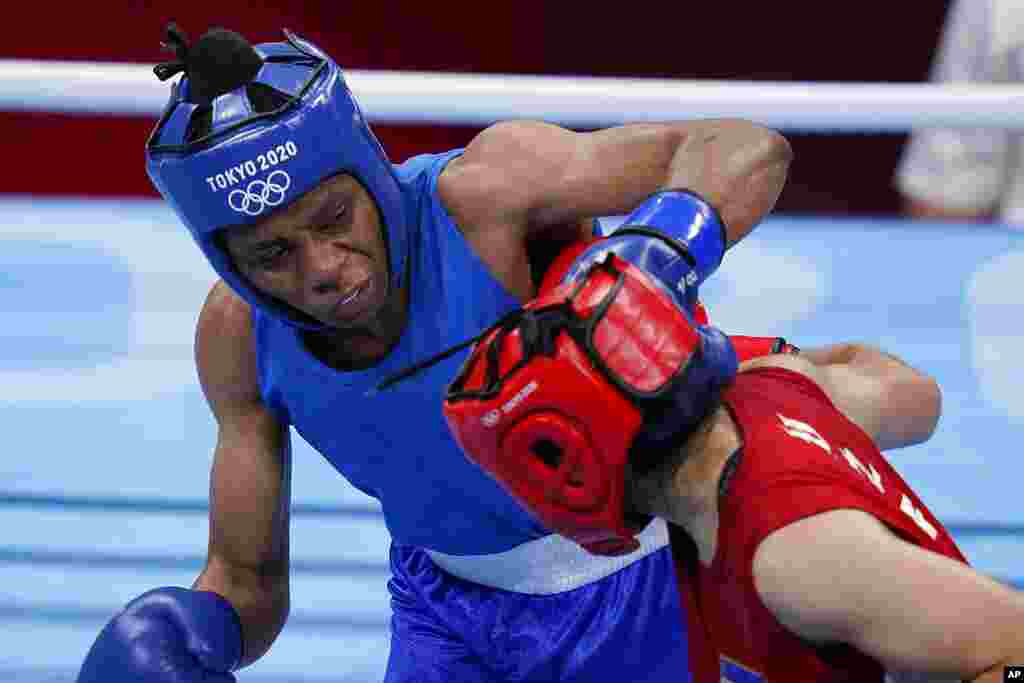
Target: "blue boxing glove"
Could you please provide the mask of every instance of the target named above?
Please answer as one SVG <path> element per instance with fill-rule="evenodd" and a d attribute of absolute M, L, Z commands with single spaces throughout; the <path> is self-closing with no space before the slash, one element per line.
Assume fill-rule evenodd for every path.
<path fill-rule="evenodd" d="M 77 679 L 77 683 L 226 683 L 237 680 L 230 672 L 240 664 L 242 653 L 241 625 L 236 611 L 225 599 L 214 593 L 175 587 L 164 587 L 147 592 L 131 602 L 105 626 L 88 653 Z"/>
<path fill-rule="evenodd" d="M 630 214 L 621 226 L 604 239 L 594 243 L 578 256 L 563 281 L 575 280 L 590 267 L 609 253 L 613 253 L 641 268 L 655 279 L 681 308 L 694 316 L 699 286 L 720 266 L 726 247 L 726 231 L 718 212 L 696 194 L 683 190 L 664 190 L 651 195 Z"/>

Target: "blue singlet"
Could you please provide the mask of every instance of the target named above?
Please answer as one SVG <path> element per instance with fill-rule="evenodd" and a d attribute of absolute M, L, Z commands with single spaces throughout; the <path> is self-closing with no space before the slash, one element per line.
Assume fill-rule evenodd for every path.
<path fill-rule="evenodd" d="M 498 553 L 547 532 L 479 468 L 467 460 L 449 432 L 441 410 L 442 393 L 469 351 L 460 353 L 380 393 L 368 397 L 367 392 L 385 377 L 473 336 L 520 304 L 488 271 L 457 228 L 437 195 L 437 178 L 445 166 L 460 150 L 444 154 L 418 156 L 397 167 L 403 190 L 417 226 L 410 272 L 410 309 L 408 325 L 396 347 L 382 362 L 367 371 L 341 372 L 324 365 L 308 351 L 296 329 L 254 310 L 259 379 L 263 400 L 279 418 L 293 427 L 357 488 L 380 500 L 392 540 L 456 555 Z"/>

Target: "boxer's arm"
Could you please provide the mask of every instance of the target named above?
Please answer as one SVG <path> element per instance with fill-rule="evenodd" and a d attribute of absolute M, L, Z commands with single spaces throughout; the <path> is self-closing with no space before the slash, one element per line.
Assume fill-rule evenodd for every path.
<path fill-rule="evenodd" d="M 982 575 L 966 565 L 901 540 L 872 515 L 856 510 L 837 510 L 802 520 L 774 532 L 760 544 L 754 556 L 753 571 L 756 588 L 765 605 L 788 630 L 815 643 L 846 643 L 881 662 L 887 669 L 980 681 L 1001 681 L 1003 665 L 1024 663 L 1024 595 Z"/>
<path fill-rule="evenodd" d="M 498 124 L 480 133 L 442 176 L 440 189 L 446 204 L 455 215 L 472 217 L 469 223 L 479 223 L 483 214 L 491 217 L 484 225 L 522 230 L 523 234 L 560 225 L 574 226 L 587 217 L 626 214 L 655 191 L 684 188 L 699 195 L 719 212 L 727 229 L 727 242 L 730 246 L 745 236 L 772 210 L 785 183 L 792 152 L 786 139 L 776 132 L 743 120 L 719 119 L 671 123 L 628 125 L 580 134 L 551 124 L 532 121 L 517 121 Z"/>
<path fill-rule="evenodd" d="M 209 547 L 207 565 L 194 584 L 195 589 L 212 591 L 227 599 L 239 614 L 244 641 L 242 665 L 247 665 L 264 654 L 284 626 L 289 607 L 288 555 L 289 543 L 290 457 L 287 428 L 281 425 L 264 406 L 259 395 L 249 307 L 220 282 L 213 288 L 201 314 L 196 337 L 196 360 L 202 387 L 218 425 L 217 440 L 211 475 Z"/>
<path fill-rule="evenodd" d="M 900 448 L 927 440 L 935 430 L 941 411 L 941 392 L 935 380 L 896 357 L 873 347 L 861 344 L 840 344 L 818 349 L 803 349 L 798 356 L 770 356 L 745 363 L 741 369 L 769 366 L 782 366 L 807 375 L 821 387 L 840 411 L 872 437 L 880 449 Z"/>

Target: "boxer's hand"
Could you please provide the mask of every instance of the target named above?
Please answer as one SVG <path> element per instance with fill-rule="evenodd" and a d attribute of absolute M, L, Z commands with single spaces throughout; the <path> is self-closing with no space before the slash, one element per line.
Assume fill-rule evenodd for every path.
<path fill-rule="evenodd" d="M 695 194 L 679 190 L 657 192 L 641 203 L 610 236 L 592 243 L 578 255 L 565 277 L 566 281 L 576 277 L 610 252 L 639 267 L 656 280 L 682 309 L 693 315 L 700 285 L 719 268 L 726 246 L 725 229 L 716 210 Z"/>
<path fill-rule="evenodd" d="M 168 586 L 147 592 L 131 602 L 105 626 L 88 653 L 77 679 L 77 683 L 224 683 L 236 681 L 230 672 L 240 663 L 242 646 L 241 629 L 237 614 L 230 604 L 215 593 Z"/>

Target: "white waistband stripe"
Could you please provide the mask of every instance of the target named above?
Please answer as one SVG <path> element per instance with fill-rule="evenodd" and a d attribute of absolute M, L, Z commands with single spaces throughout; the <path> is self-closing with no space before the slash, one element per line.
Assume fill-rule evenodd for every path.
<path fill-rule="evenodd" d="M 527 594 L 553 594 L 572 590 L 606 577 L 668 544 L 668 533 L 664 520 L 656 519 L 644 529 L 638 537 L 640 549 L 627 555 L 612 557 L 597 556 L 588 552 L 573 541 L 555 534 L 527 542 L 502 553 L 487 555 L 457 556 L 428 550 L 429 557 L 444 571 L 463 579 L 495 588 Z"/>

